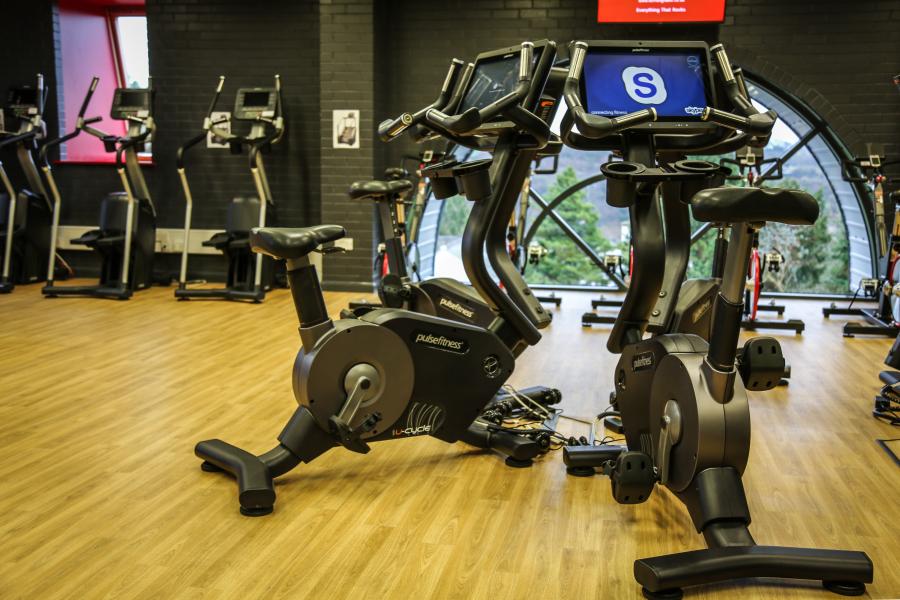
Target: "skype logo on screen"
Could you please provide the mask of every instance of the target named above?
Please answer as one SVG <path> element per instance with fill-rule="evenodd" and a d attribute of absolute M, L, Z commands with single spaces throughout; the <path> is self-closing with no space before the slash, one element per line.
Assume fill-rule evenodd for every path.
<path fill-rule="evenodd" d="M 642 104 L 660 104 L 666 101 L 667 95 L 665 84 L 661 75 L 651 68 L 631 66 L 624 69 L 621 76 L 628 96 L 633 100 Z"/>

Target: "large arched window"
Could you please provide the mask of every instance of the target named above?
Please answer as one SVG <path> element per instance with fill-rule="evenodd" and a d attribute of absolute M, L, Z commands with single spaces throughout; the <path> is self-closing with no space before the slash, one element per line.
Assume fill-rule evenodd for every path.
<path fill-rule="evenodd" d="M 863 207 L 870 203 L 866 186 L 848 183 L 841 178 L 841 163 L 852 156 L 836 134 L 806 103 L 745 71 L 751 98 L 761 108 L 776 110 L 780 117 L 765 153 L 766 159 L 777 159 L 777 163 L 764 167 L 770 176 L 780 167 L 782 180 L 769 180 L 768 185 L 798 187 L 815 195 L 820 200 L 821 218 L 814 227 L 797 228 L 770 224 L 760 235 L 761 251 L 777 250 L 786 257 L 782 272 L 769 278 L 767 291 L 806 294 L 824 293 L 845 294 L 855 288 L 861 278 L 872 276 L 875 265 L 872 241 Z M 598 265 L 614 254 L 622 256 L 628 253 L 629 227 L 627 211 L 606 205 L 606 188 L 598 166 L 608 158 L 605 153 L 579 152 L 566 147 L 560 156 L 557 170 L 553 174 L 534 175 L 531 179 L 531 194 L 526 225 L 526 240 L 549 251 L 538 264 L 527 267 L 526 278 L 530 284 L 563 287 L 622 288 L 621 276 L 608 277 Z M 429 202 L 420 236 L 421 274 L 465 279 L 460 253 L 460 236 L 470 208 L 464 198 L 458 197 L 440 202 Z M 696 240 L 689 276 L 708 276 L 712 235 Z"/>

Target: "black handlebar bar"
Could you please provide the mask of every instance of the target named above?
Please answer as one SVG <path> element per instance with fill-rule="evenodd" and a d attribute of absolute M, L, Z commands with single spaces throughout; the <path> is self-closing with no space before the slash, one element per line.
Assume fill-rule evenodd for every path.
<path fill-rule="evenodd" d="M 428 106 L 413 114 L 405 112 L 393 119 L 387 119 L 378 125 L 378 135 L 382 141 L 387 142 L 397 137 L 410 127 L 421 123 L 425 119 L 427 111 L 434 108 L 445 108 L 450 105 L 456 91 L 459 87 L 461 70 L 464 65 L 463 61 L 454 58 L 451 63 L 440 92 L 436 100 Z"/>
<path fill-rule="evenodd" d="M 530 42 L 522 42 L 520 53 L 520 65 L 518 83 L 513 91 L 481 109 L 473 107 L 458 115 L 450 116 L 435 108 L 428 109 L 424 115 L 428 123 L 452 134 L 463 135 L 471 132 L 512 106 L 520 103 L 527 95 L 530 89 L 533 71 L 532 64 L 534 45 Z"/>
<path fill-rule="evenodd" d="M 71 132 L 60 137 L 46 142 L 41 148 L 39 152 L 39 162 L 44 167 L 49 167 L 49 151 L 53 148 L 58 146 L 78 136 L 82 130 L 91 129 L 87 126 L 104 120 L 102 116 L 98 116 L 85 119 L 84 115 L 97 88 L 100 80 L 99 76 L 94 76 L 91 81 L 79 110 L 76 121 L 75 129 Z"/>
<path fill-rule="evenodd" d="M 696 145 L 705 148 L 713 148 L 721 144 L 739 147 L 747 142 L 747 137 L 769 138 L 778 115 L 773 110 L 761 114 L 752 104 L 747 95 L 746 85 L 740 70 L 732 70 L 723 46 L 718 44 L 709 50 L 717 60 L 718 72 L 731 105 L 742 114 L 737 114 L 711 107 L 705 107 L 700 119 L 743 133 L 714 143 L 700 143 Z M 571 48 L 570 68 L 564 88 L 564 95 L 569 111 L 565 122 L 563 138 L 579 143 L 606 138 L 630 128 L 657 120 L 657 114 L 653 107 L 614 118 L 609 118 L 590 114 L 581 104 L 581 77 L 588 46 L 585 42 L 574 42 Z M 686 141 L 693 136 L 682 136 L 686 150 L 690 145 Z M 578 134 L 571 133 L 572 125 L 577 126 Z M 696 137 L 698 142 L 707 137 L 702 134 Z"/>

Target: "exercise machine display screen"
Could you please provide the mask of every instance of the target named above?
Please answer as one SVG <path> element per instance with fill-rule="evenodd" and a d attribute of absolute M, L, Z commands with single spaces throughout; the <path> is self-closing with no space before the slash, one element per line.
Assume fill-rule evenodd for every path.
<path fill-rule="evenodd" d="M 504 55 L 477 61 L 467 91 L 462 100 L 458 110 L 460 114 L 472 108 L 482 109 L 495 101 L 512 92 L 518 83 L 520 56 L 520 52 L 516 51 Z M 541 48 L 537 46 L 534 50 L 532 65 L 532 69 L 540 57 Z"/>
<path fill-rule="evenodd" d="M 134 116 L 140 117 L 149 115 L 152 110 L 152 92 L 148 89 L 117 88 L 114 93 L 113 102 L 110 115 L 112 119 L 124 120 Z"/>
<path fill-rule="evenodd" d="M 270 102 L 270 95 L 268 91 L 264 92 L 248 92 L 244 94 L 243 101 L 243 106 L 246 108 L 266 108 Z"/>
<path fill-rule="evenodd" d="M 583 93 L 587 110 L 592 114 L 607 117 L 614 117 L 652 107 L 656 109 L 660 121 L 698 121 L 705 107 L 712 105 L 706 51 L 700 48 L 642 48 L 638 49 L 591 47 L 585 57 L 582 76 Z"/>
<path fill-rule="evenodd" d="M 8 93 L 7 104 L 12 107 L 37 106 L 38 100 L 37 90 L 34 88 L 10 88 Z"/>

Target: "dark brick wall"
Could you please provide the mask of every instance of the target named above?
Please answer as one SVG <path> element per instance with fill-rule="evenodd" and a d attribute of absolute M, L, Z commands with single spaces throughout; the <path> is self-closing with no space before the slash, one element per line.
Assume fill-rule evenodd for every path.
<path fill-rule="evenodd" d="M 321 187 L 322 220 L 343 225 L 354 242 L 354 251 L 341 255 L 332 255 L 324 262 L 325 288 L 372 290 L 373 207 L 370 201 L 351 201 L 347 195 L 348 186 L 355 180 L 371 178 L 374 174 L 375 151 L 380 149 L 374 139 L 375 63 L 374 59 L 375 37 L 373 0 L 323 0 L 320 5 L 320 31 Z M 359 131 L 360 149 L 333 149 L 333 110 L 360 109 Z"/>
<path fill-rule="evenodd" d="M 158 205 L 160 227 L 182 227 L 184 203 L 181 185 L 175 170 L 175 153 L 181 144 L 198 133 L 219 76 L 226 75 L 226 84 L 216 110 L 232 111 L 235 91 L 240 87 L 272 86 L 275 73 L 281 75 L 286 123 L 285 137 L 264 158 L 280 225 L 299 226 L 317 223 L 320 219 L 318 196 L 319 185 L 318 102 L 319 63 L 318 30 L 318 8 L 315 3 L 289 0 L 267 0 L 263 5 L 239 0 L 206 0 L 190 3 L 167 0 L 147 0 L 149 54 L 156 95 L 157 138 L 154 147 L 154 184 L 151 190 Z M 194 198 L 193 227 L 211 229 L 223 227 L 230 198 L 239 195 L 256 196 L 246 153 L 234 156 L 226 149 L 207 149 L 203 142 L 189 152 L 186 169 Z M 192 270 L 207 277 L 218 275 L 223 261 L 204 257 L 192 258 Z M 174 266 L 173 256 L 166 263 Z"/>

